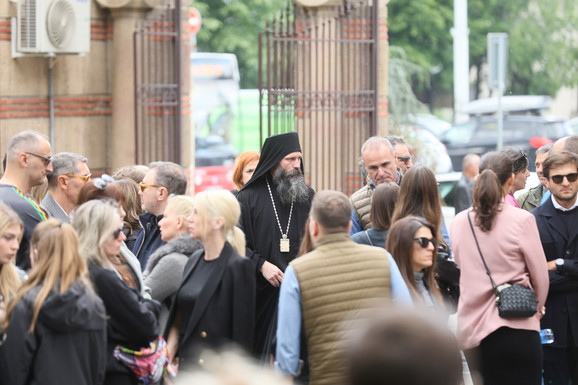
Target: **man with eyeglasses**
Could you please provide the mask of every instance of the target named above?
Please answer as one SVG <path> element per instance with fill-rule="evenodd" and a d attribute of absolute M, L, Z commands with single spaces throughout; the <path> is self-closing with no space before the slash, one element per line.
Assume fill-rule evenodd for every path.
<path fill-rule="evenodd" d="M 150 164 L 149 169 L 140 185 L 142 206 L 146 213 L 140 215 L 139 220 L 142 227 L 138 235 L 133 248 L 133 252 L 140 262 L 142 270 L 144 271 L 149 257 L 156 249 L 164 244 L 161 238 L 161 234 L 158 225 L 163 216 L 163 213 L 167 205 L 169 195 L 184 195 L 187 187 L 187 180 L 185 172 L 181 166 L 172 162 L 159 161 Z"/>
<path fill-rule="evenodd" d="M 548 264 L 550 287 L 546 303 L 546 313 L 541 321 L 541 329 L 550 328 L 554 335 L 554 343 L 543 346 L 544 372 L 544 384 L 568 384 L 571 378 L 573 384 L 578 384 L 578 208 L 577 194 L 578 190 L 578 155 L 567 151 L 552 151 L 543 164 L 543 176 L 547 179 L 551 194 L 550 198 L 531 212 L 536 218 L 541 241 Z"/>
<path fill-rule="evenodd" d="M 24 232 L 16 258 L 16 262 L 19 267 L 26 270 L 30 267 L 29 254 L 29 240 L 37 224 L 48 219 L 45 212 L 30 194 L 32 188 L 43 184 L 47 173 L 52 171 L 51 147 L 47 137 L 37 132 L 31 131 L 23 131 L 13 136 L 8 145 L 6 153 L 6 170 L 0 181 L 0 200 L 4 202 L 19 214 L 24 224 Z"/>
<path fill-rule="evenodd" d="M 52 157 L 52 165 L 53 171 L 47 173 L 48 187 L 48 191 L 41 203 L 41 207 L 47 212 L 48 216 L 58 219 L 64 223 L 70 223 L 69 213 L 76 207 L 80 190 L 90 177 L 90 171 L 87 165 L 87 158 L 81 155 L 70 152 L 61 152 Z"/>
<path fill-rule="evenodd" d="M 386 137 L 390 142 L 394 149 L 396 156 L 396 164 L 398 171 L 402 176 L 409 168 L 413 167 L 413 160 L 408 147 L 404 140 L 402 136 L 395 136 L 391 135 Z"/>
<path fill-rule="evenodd" d="M 374 136 L 366 140 L 362 146 L 361 151 L 360 165 L 367 174 L 367 184 L 351 195 L 350 200 L 353 208 L 351 218 L 353 224 L 350 235 L 366 230 L 372 227 L 370 219 L 371 198 L 374 190 L 380 183 L 395 183 L 400 184 L 402 176 L 397 170 L 397 156 L 393 147 L 389 140 L 384 137 Z"/>

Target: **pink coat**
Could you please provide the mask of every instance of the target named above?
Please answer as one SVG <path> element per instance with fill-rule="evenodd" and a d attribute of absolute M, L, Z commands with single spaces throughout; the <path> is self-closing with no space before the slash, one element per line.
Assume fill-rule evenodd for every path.
<path fill-rule="evenodd" d="M 485 337 L 501 327 L 539 331 L 540 327 L 538 313 L 533 317 L 522 319 L 504 319 L 499 317 L 492 286 L 486 272 L 474 240 L 467 216 L 470 215 L 481 250 L 496 285 L 508 282 L 520 284 L 535 289 L 540 310 L 545 302 L 548 293 L 549 283 L 546 258 L 544 254 L 534 216 L 525 210 L 517 209 L 502 201 L 500 211 L 495 218 L 491 231 L 483 232 L 476 226 L 471 209 L 458 214 L 451 223 L 450 234 L 451 244 L 456 262 L 461 267 L 460 288 L 460 296 L 458 306 L 458 339 L 462 349 L 470 349 L 478 346 Z"/>

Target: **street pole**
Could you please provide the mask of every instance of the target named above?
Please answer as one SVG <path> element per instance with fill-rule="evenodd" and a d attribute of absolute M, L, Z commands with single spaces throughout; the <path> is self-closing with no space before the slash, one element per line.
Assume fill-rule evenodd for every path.
<path fill-rule="evenodd" d="M 469 100 L 469 34 L 467 12 L 468 7 L 467 0 L 454 0 L 454 28 L 450 29 L 453 39 L 453 53 L 454 75 L 454 122 L 458 123 L 463 122 L 468 120 L 468 115 L 461 112 L 463 107 Z"/>

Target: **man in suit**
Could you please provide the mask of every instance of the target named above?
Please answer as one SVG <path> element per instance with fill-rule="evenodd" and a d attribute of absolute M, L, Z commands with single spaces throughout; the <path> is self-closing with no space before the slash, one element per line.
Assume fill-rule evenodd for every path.
<path fill-rule="evenodd" d="M 541 328 L 552 328 L 554 335 L 554 343 L 543 346 L 544 358 L 544 379 L 546 384 L 568 385 L 570 378 L 573 384 L 578 384 L 578 225 L 577 195 L 578 189 L 578 156 L 568 151 L 555 151 L 549 155 L 543 165 L 543 175 L 548 181 L 552 197 L 531 212 L 536 218 L 541 241 L 548 264 L 550 287 L 546 303 L 546 313 L 541 322 Z"/>
<path fill-rule="evenodd" d="M 462 169 L 463 169 L 461 178 L 458 182 L 454 193 L 455 209 L 456 216 L 460 212 L 469 208 L 472 203 L 472 198 L 471 194 L 476 176 L 479 174 L 479 169 L 480 157 L 477 155 L 472 153 L 466 155 L 463 160 Z"/>
<path fill-rule="evenodd" d="M 87 182 L 91 175 L 87 163 L 87 158 L 81 155 L 70 152 L 62 152 L 55 155 L 52 159 L 52 171 L 46 174 L 48 182 L 48 191 L 41 203 L 41 207 L 46 211 L 49 217 L 55 218 L 65 223 L 70 223 L 69 213 L 76 207 L 80 191 L 83 185 Z"/>

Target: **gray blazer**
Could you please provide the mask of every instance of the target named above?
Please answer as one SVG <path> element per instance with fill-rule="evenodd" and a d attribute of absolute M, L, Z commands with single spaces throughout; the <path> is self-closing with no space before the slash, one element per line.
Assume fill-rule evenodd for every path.
<path fill-rule="evenodd" d="M 48 192 L 45 196 L 40 205 L 46 212 L 49 217 L 57 219 L 64 223 L 70 223 L 70 219 L 67 214 Z"/>

